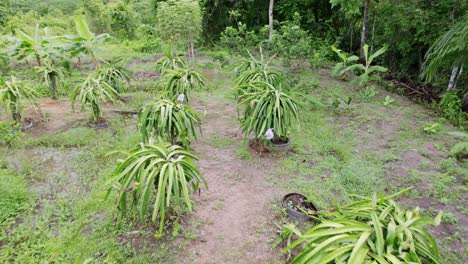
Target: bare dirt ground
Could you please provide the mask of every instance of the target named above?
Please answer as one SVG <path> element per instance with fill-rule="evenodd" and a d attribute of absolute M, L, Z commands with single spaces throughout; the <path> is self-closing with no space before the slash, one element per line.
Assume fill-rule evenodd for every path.
<path fill-rule="evenodd" d="M 191 220 L 197 222 L 198 226 L 195 230 L 197 238 L 188 246 L 187 251 L 190 256 L 183 260 L 184 263 L 273 263 L 279 259 L 278 250 L 272 248 L 272 242 L 275 238 L 272 209 L 272 203 L 280 199 L 280 195 L 275 188 L 268 184 L 267 178 L 273 170 L 274 161 L 269 158 L 252 155 L 253 159 L 246 161 L 236 156 L 236 150 L 242 144 L 246 144 L 238 127 L 234 101 L 223 100 L 204 100 L 194 103 L 196 109 L 202 113 L 206 110 L 206 116 L 203 120 L 203 133 L 198 143 L 194 147 L 195 152 L 199 155 L 199 168 L 211 187 L 195 197 L 196 208 Z M 216 147 L 210 140 L 214 138 L 223 143 Z"/>
<path fill-rule="evenodd" d="M 84 111 L 80 112 L 80 105 L 77 103 L 74 110 L 70 101 L 60 100 L 55 100 L 48 98 L 40 100 L 38 105 L 39 109 L 37 110 L 31 107 L 27 108 L 24 113 L 24 117 L 32 120 L 34 125 L 26 132 L 30 136 L 52 135 L 54 134 L 65 131 L 70 128 L 82 126 L 86 126 L 89 121 L 90 117 L 89 109 L 85 109 Z M 118 110 L 119 106 L 115 106 L 111 103 L 107 103 L 102 106 L 105 112 L 105 118 L 114 115 L 118 115 L 113 111 Z"/>

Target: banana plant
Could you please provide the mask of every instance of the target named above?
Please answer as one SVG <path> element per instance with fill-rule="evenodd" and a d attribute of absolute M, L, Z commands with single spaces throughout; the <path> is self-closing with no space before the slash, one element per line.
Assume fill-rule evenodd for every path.
<path fill-rule="evenodd" d="M 138 126 L 143 142 L 147 142 L 153 138 L 161 138 L 164 140 L 173 144 L 182 143 L 182 145 L 187 146 L 192 139 L 197 139 L 196 131 L 195 127 L 200 124 L 200 119 L 198 115 L 190 106 L 172 101 L 168 99 L 162 99 L 143 106 L 138 113 Z"/>
<path fill-rule="evenodd" d="M 19 29 L 16 30 L 16 37 L 10 38 L 10 42 L 11 41 L 15 43 L 11 46 L 10 45 L 8 52 L 9 56 L 17 58 L 19 60 L 27 60 L 31 59 L 35 60 L 38 66 L 42 66 L 42 58 L 45 56 L 47 47 L 51 40 L 49 36 L 50 34 L 47 28 L 41 29 L 38 23 L 35 28 L 34 34 L 30 35 Z"/>
<path fill-rule="evenodd" d="M 5 108 L 11 112 L 12 117 L 14 121 L 18 123 L 22 121 L 21 110 L 22 112 L 23 106 L 22 101 L 28 101 L 36 110 L 38 109 L 37 105 L 36 100 L 39 95 L 36 90 L 30 87 L 27 82 L 18 80 L 15 76 L 11 76 L 9 80 L 0 79 L 0 103 L 4 104 Z"/>
<path fill-rule="evenodd" d="M 185 69 L 187 66 L 183 56 L 178 55 L 173 53 L 169 51 L 166 51 L 165 56 L 161 57 L 156 63 L 156 69 L 160 74 L 164 74 L 169 70 L 175 70 L 179 68 Z"/>
<path fill-rule="evenodd" d="M 160 81 L 158 82 L 158 86 L 161 87 L 169 98 L 173 99 L 177 98 L 181 94 L 185 94 L 185 100 L 188 102 L 191 91 L 195 89 L 200 89 L 204 88 L 206 84 L 206 80 L 204 76 L 198 72 L 190 69 L 176 68 L 178 69 L 170 70 L 168 69 L 166 73 L 162 77 Z"/>
<path fill-rule="evenodd" d="M 377 81 L 381 78 L 375 73 L 382 73 L 387 71 L 387 68 L 377 65 L 372 65 L 373 60 L 384 53 L 388 47 L 383 47 L 374 53 L 369 56 L 368 45 L 366 44 L 363 48 L 365 60 L 365 64 L 355 64 L 347 67 L 343 72 L 351 71 L 352 72 L 358 72 L 359 76 L 355 78 L 352 82 L 355 83 L 357 82 L 359 85 L 365 87 L 369 81 Z"/>
<path fill-rule="evenodd" d="M 288 95 L 272 85 L 265 82 L 252 82 L 248 85 L 252 88 L 243 90 L 239 107 L 244 107 L 244 111 L 241 120 L 241 125 L 244 134 L 248 135 L 253 133 L 256 139 L 262 138 L 268 130 L 273 132 L 273 141 L 280 141 L 285 142 L 288 138 L 288 134 L 292 126 L 294 121 L 299 119 L 299 104 Z M 253 92 L 247 91 L 252 89 Z"/>
<path fill-rule="evenodd" d="M 108 61 L 102 60 L 102 63 L 99 64 L 97 74 L 98 78 L 100 78 L 109 85 L 120 94 L 127 91 L 127 87 L 130 81 L 134 79 L 132 73 L 128 69 L 124 67 L 121 58 L 117 58 Z"/>
<path fill-rule="evenodd" d="M 428 263 L 441 264 L 437 244 L 428 231 L 424 229 L 424 225 L 438 225 L 441 220 L 441 213 L 434 219 L 421 215 L 419 208 L 409 210 L 401 209 L 392 198 L 408 190 L 408 188 L 396 194 L 386 196 L 373 194 L 373 197 L 359 197 L 360 200 L 345 206 L 336 208 L 332 213 L 323 213 L 322 217 L 317 219 L 321 223 L 301 233 L 296 227 L 287 226 L 290 231 L 285 233 L 294 232 L 299 238 L 284 249 L 285 252 L 293 249 L 301 245 L 302 249 L 291 263 L 372 263 L 391 264 L 406 263 Z"/>
<path fill-rule="evenodd" d="M 71 95 L 72 106 L 73 110 L 76 102 L 78 100 L 81 106 L 80 111 L 82 111 L 87 107 L 91 107 L 91 117 L 92 121 L 97 122 L 101 120 L 103 112 L 102 109 L 102 103 L 109 101 L 115 103 L 117 98 L 119 97 L 119 93 L 110 85 L 102 79 L 98 78 L 95 78 L 95 75 L 91 74 L 80 84 L 76 86 Z"/>
<path fill-rule="evenodd" d="M 348 64 L 354 62 L 358 61 L 359 57 L 355 55 L 349 55 L 345 52 L 341 50 L 336 48 L 335 46 L 331 46 L 331 48 L 338 56 L 341 60 L 341 62 L 337 63 L 332 70 L 332 76 L 334 77 L 338 75 L 341 75 L 341 80 L 345 80 L 347 76 L 346 73 L 345 69 L 347 68 Z"/>
<path fill-rule="evenodd" d="M 192 201 L 190 197 L 190 189 L 194 191 L 199 189 L 202 183 L 208 189 L 206 181 L 200 174 L 193 161 L 197 159 L 196 156 L 179 146 L 168 143 L 161 143 L 155 144 L 150 141 L 149 143 L 141 143 L 136 147 L 128 152 L 124 152 L 127 156 L 122 160 L 119 160 L 119 164 L 113 172 L 113 176 L 109 182 L 109 186 L 107 197 L 114 189 L 117 193 L 117 206 L 120 211 L 121 218 L 130 213 L 139 216 L 140 220 L 145 220 L 150 212 L 152 221 L 159 220 L 159 232 L 154 236 L 157 238 L 161 237 L 164 230 L 165 220 L 169 216 L 177 213 L 186 208 L 190 211 L 192 210 Z"/>
<path fill-rule="evenodd" d="M 82 17 L 75 17 L 74 21 L 76 29 L 78 35 L 64 36 L 70 44 L 68 49 L 73 57 L 78 57 L 79 61 L 81 55 L 87 55 L 91 57 L 93 65 L 96 69 L 97 66 L 97 54 L 100 50 L 100 46 L 104 43 L 109 41 L 111 38 L 110 34 L 105 33 L 97 35 L 95 33 L 91 32 L 87 23 Z"/>

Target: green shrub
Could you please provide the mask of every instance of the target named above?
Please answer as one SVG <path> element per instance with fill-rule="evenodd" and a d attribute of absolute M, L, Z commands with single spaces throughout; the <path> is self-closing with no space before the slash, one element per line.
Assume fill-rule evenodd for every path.
<path fill-rule="evenodd" d="M 429 123 L 424 126 L 423 131 L 428 134 L 437 134 L 441 129 L 441 125 L 438 123 Z"/>
<path fill-rule="evenodd" d="M 257 33 L 253 30 L 251 31 L 247 30 L 247 25 L 242 23 L 238 21 L 237 28 L 229 26 L 221 33 L 220 38 L 220 44 L 221 46 L 238 53 L 243 53 L 247 49 L 252 49 L 260 44 L 262 40 L 268 39 L 267 37 Z"/>
<path fill-rule="evenodd" d="M 301 60 L 302 63 L 308 58 L 312 51 L 311 45 L 311 41 L 309 35 L 307 31 L 302 29 L 300 25 L 300 21 L 301 19 L 300 15 L 296 12 L 293 17 L 293 21 L 289 21 L 283 22 L 278 31 L 273 37 L 273 51 L 283 58 L 286 65 L 291 65 L 294 60 Z"/>
<path fill-rule="evenodd" d="M 10 123 L 2 121 L 0 121 L 0 145 L 14 146 L 20 143 L 22 134 L 21 131 L 21 126 L 17 123 Z"/>
<path fill-rule="evenodd" d="M 459 159 L 467 158 L 468 156 L 468 142 L 460 142 L 456 144 L 450 149 L 450 154 L 451 156 L 456 158 Z"/>
<path fill-rule="evenodd" d="M 439 103 L 439 108 L 443 115 L 454 124 L 457 125 L 461 125 L 468 118 L 468 114 L 464 112 L 463 111 L 460 97 L 455 93 L 453 92 L 447 92 L 441 97 L 441 101 Z"/>

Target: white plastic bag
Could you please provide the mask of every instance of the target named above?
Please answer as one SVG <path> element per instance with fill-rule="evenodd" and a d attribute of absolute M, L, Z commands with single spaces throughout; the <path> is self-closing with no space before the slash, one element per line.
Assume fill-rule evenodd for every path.
<path fill-rule="evenodd" d="M 177 98 L 177 102 L 178 100 L 181 104 L 182 103 L 185 101 L 185 95 L 183 94 L 179 94 Z"/>
<path fill-rule="evenodd" d="M 265 134 L 265 138 L 268 140 L 272 140 L 274 137 L 274 130 L 275 129 L 271 128 L 267 130 Z"/>

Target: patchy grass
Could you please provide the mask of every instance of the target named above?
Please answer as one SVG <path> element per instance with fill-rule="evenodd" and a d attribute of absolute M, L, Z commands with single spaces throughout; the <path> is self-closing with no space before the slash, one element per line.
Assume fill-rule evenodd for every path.
<path fill-rule="evenodd" d="M 467 209 L 465 200 L 467 189 L 468 162 L 449 157 L 449 149 L 460 140 L 446 133 L 457 130 L 423 106 L 417 105 L 398 95 L 389 93 L 376 84 L 371 88 L 357 91 L 347 82 L 330 78 L 327 70 L 316 71 L 300 70 L 286 74 L 291 81 L 288 87 L 302 105 L 300 128 L 291 134 L 292 146 L 289 152 L 261 156 L 251 152 L 238 130 L 218 131 L 215 124 L 208 133 L 211 137 L 203 143 L 217 150 L 229 149 L 234 159 L 253 165 L 261 159 L 270 159 L 277 164 L 275 173 L 270 173 L 267 184 L 288 192 L 300 192 L 310 197 L 322 210 L 352 200 L 351 194 L 369 195 L 375 192 L 393 192 L 408 186 L 417 186 L 399 200 L 405 206 L 420 206 L 427 215 L 435 215 L 438 210 L 444 210 L 443 226 L 430 230 L 436 235 L 442 251 L 443 263 L 463 263 Z M 106 190 L 105 185 L 119 155 L 108 155 L 111 151 L 128 149 L 139 142 L 134 118 L 127 118 L 109 113 L 108 117 L 111 127 L 104 129 L 87 128 L 84 123 L 76 123 L 51 135 L 27 135 L 23 137 L 23 143 L 0 147 L 0 194 L 0 262 L 34 263 L 39 260 L 60 263 L 176 263 L 181 255 L 191 262 L 198 258 L 189 248 L 193 243 L 199 243 L 197 230 L 203 224 L 192 218 L 188 224 L 183 218 L 174 228 L 168 228 L 165 240 L 157 240 L 153 237 L 156 227 L 151 223 L 141 223 L 128 219 L 118 222 L 113 194 L 105 201 Z M 195 107 L 205 117 L 211 118 L 237 129 L 238 120 L 225 118 L 226 113 L 209 111 L 214 102 L 230 111 L 234 102 L 231 77 L 208 58 L 203 57 L 195 68 L 201 71 L 209 81 L 206 91 L 195 91 L 193 96 L 199 98 Z M 132 83 L 129 93 L 124 95 L 129 101 L 118 106 L 122 110 L 136 110 L 149 101 L 159 96 L 153 79 L 140 79 Z M 155 55 L 131 52 L 123 54 L 133 71 L 147 73 L 153 71 Z M 231 252 L 219 252 L 222 257 L 241 259 L 246 248 L 239 248 Z M 271 219 L 280 218 L 284 213 L 276 200 L 272 205 Z M 229 204 L 223 199 L 210 205 L 211 210 L 223 212 Z M 434 133 L 423 132 L 425 125 L 436 123 L 440 125 Z M 61 94 L 66 94 L 69 87 L 80 78 L 75 73 Z M 245 176 L 236 170 L 230 180 L 238 183 Z M 387 95 L 395 100 L 384 106 Z M 349 97 L 353 98 L 349 106 L 343 102 Z M 258 226 L 259 233 L 265 233 L 263 226 Z M 115 56 L 110 49 L 105 57 Z M 221 239 L 228 239 L 222 234 L 215 234 Z M 84 69 L 80 74 L 87 74 L 90 69 Z"/>

